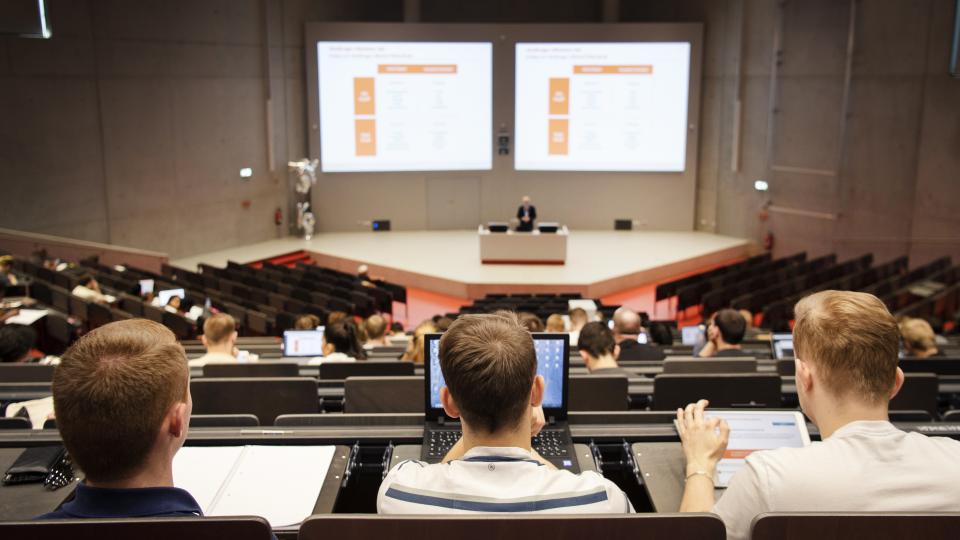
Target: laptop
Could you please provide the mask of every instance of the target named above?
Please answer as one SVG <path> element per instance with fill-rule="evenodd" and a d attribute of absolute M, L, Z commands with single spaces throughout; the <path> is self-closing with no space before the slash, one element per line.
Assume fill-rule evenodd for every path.
<path fill-rule="evenodd" d="M 538 373 L 546 379 L 543 407 L 547 423 L 540 434 L 532 440 L 533 448 L 545 459 L 560 469 L 580 473 L 567 420 L 569 384 L 569 337 L 564 333 L 532 333 L 538 364 Z M 460 423 L 446 416 L 440 400 L 440 390 L 445 386 L 439 360 L 440 339 L 443 334 L 426 334 L 424 344 L 427 362 L 424 373 L 426 402 L 425 407 L 426 414 L 421 460 L 431 463 L 439 463 L 461 436 Z"/>
<path fill-rule="evenodd" d="M 323 357 L 322 345 L 323 332 L 315 330 L 285 330 L 283 334 L 283 357 L 295 358 L 308 357 Z"/>
<path fill-rule="evenodd" d="M 734 475 L 743 467 L 748 456 L 757 451 L 784 448 L 798 448 L 809 446 L 811 442 L 804 418 L 800 411 L 758 410 L 747 411 L 737 410 L 707 410 L 704 415 L 708 418 L 720 417 L 727 421 L 730 428 L 729 442 L 723 457 L 717 466 L 714 482 L 717 488 L 726 488 Z"/>
<path fill-rule="evenodd" d="M 771 345 L 774 358 L 777 360 L 789 359 L 794 358 L 795 354 L 794 352 L 793 337 L 791 333 L 773 333 L 771 341 Z"/>

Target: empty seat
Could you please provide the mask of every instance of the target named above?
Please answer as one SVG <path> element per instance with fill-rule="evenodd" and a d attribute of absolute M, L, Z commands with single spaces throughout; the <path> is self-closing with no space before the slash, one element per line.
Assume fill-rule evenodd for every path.
<path fill-rule="evenodd" d="M 271 540 L 273 536 L 269 523 L 261 517 L 197 517 L 175 518 L 157 518 L 41 520 L 14 522 L 0 522 L 0 538 L 29 538 L 33 540 L 61 540 L 65 538 L 111 540 L 134 538 L 141 540 L 155 540 L 177 538 L 196 540 Z"/>
<path fill-rule="evenodd" d="M 70 308 L 69 314 L 73 317 L 86 321 L 88 316 L 88 308 L 89 302 L 77 296 L 71 295 L 69 300 Z"/>
<path fill-rule="evenodd" d="M 691 373 L 700 374 L 723 373 L 755 373 L 757 370 L 757 361 L 753 359 L 740 359 L 720 358 L 698 359 L 668 359 L 663 361 L 663 373 Z"/>
<path fill-rule="evenodd" d="M 113 316 L 109 307 L 95 303 L 87 303 L 87 318 L 88 328 L 92 330 L 101 326 L 108 324 L 113 321 Z"/>
<path fill-rule="evenodd" d="M 178 340 L 183 340 L 194 339 L 196 336 L 196 323 L 178 314 L 163 311 L 161 323 L 172 331 L 176 336 Z"/>
<path fill-rule="evenodd" d="M 319 379 L 324 380 L 342 380 L 352 377 L 391 377 L 414 376 L 414 364 L 410 362 L 388 361 L 375 361 L 369 360 L 356 362 L 333 362 L 321 364 L 319 368 Z"/>
<path fill-rule="evenodd" d="M 770 373 L 753 373 L 749 374 L 712 374 L 708 375 L 690 374 L 659 374 L 654 379 L 653 408 L 657 410 L 670 410 L 685 406 L 700 399 L 709 399 L 711 407 L 717 408 L 730 407 L 779 407 L 781 403 L 781 379 L 779 375 Z"/>
<path fill-rule="evenodd" d="M 885 512 L 881 513 L 768 513 L 757 516 L 753 521 L 751 529 L 751 539 L 756 540 L 787 540 L 813 538 L 820 540 L 854 540 L 859 539 L 882 540 L 897 540 L 905 538 L 921 538 L 925 540 L 946 540 L 956 538 L 960 525 L 960 513 L 908 513 Z"/>
<path fill-rule="evenodd" d="M 202 371 L 204 377 L 295 377 L 299 376 L 299 366 L 295 363 L 263 362 L 258 362 L 254 363 L 210 363 L 203 366 Z"/>
<path fill-rule="evenodd" d="M 283 414 L 310 414 L 319 412 L 319 404 L 316 380 L 311 378 L 277 378 L 199 378 L 191 381 L 191 391 L 193 399 L 193 412 L 197 414 L 252 414 L 256 416 L 261 425 L 271 425 L 276 417 Z"/>
<path fill-rule="evenodd" d="M 0 417 L 0 430 L 32 429 L 32 424 L 28 418 L 20 417 Z"/>
<path fill-rule="evenodd" d="M 408 377 L 350 377 L 345 380 L 344 389 L 344 413 L 402 413 L 423 412 L 425 403 L 424 392 L 424 377 Z"/>
<path fill-rule="evenodd" d="M 629 409 L 628 378 L 623 375 L 587 375 L 585 376 L 571 376 L 569 390 L 569 411 L 624 411 Z"/>
<path fill-rule="evenodd" d="M 0 365 L 0 382 L 6 383 L 23 382 L 51 382 L 55 370 L 55 366 L 51 365 L 29 364 L 17 363 L 4 363 Z"/>

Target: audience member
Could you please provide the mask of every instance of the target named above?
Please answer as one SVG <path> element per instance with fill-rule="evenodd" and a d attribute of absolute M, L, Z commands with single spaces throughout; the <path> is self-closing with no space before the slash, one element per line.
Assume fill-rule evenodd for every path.
<path fill-rule="evenodd" d="M 28 362 L 30 359 L 30 353 L 33 347 L 37 337 L 36 332 L 32 327 L 18 324 L 7 324 L 0 327 L 0 362 L 9 363 L 15 363 Z"/>
<path fill-rule="evenodd" d="M 358 329 L 352 320 L 342 320 L 325 326 L 322 344 L 323 357 L 310 363 L 337 362 L 352 362 L 358 360 L 365 360 L 367 356 L 360 339 Z"/>
<path fill-rule="evenodd" d="M 329 313 L 326 323 L 327 325 L 331 325 L 339 321 L 351 319 L 350 315 L 345 312 L 341 311 L 334 311 Z"/>
<path fill-rule="evenodd" d="M 544 332 L 544 325 L 541 319 L 535 314 L 527 312 L 522 312 L 518 314 L 518 318 L 522 326 L 526 328 L 530 332 Z"/>
<path fill-rule="evenodd" d="M 238 336 L 235 319 L 227 313 L 217 313 L 206 319 L 203 325 L 203 334 L 200 339 L 207 352 L 203 356 L 189 361 L 190 367 L 199 367 L 211 363 L 237 363 L 237 354 L 236 343 Z"/>
<path fill-rule="evenodd" d="M 296 319 L 294 327 L 295 330 L 314 330 L 321 326 L 321 320 L 316 314 L 302 314 Z"/>
<path fill-rule="evenodd" d="M 173 458 L 186 439 L 192 406 L 189 388 L 189 372 L 184 351 L 171 331 L 158 323 L 141 319 L 109 323 L 86 334 L 66 352 L 54 375 L 52 387 L 58 431 L 71 458 L 85 476 L 84 482 L 78 484 L 72 499 L 39 519 L 202 516 L 201 507 L 187 491 L 173 487 Z"/>
<path fill-rule="evenodd" d="M 13 257 L 9 255 L 0 256 L 0 288 L 8 286 L 13 286 L 18 284 L 18 277 L 14 274 L 12 266 Z"/>
<path fill-rule="evenodd" d="M 716 513 L 725 521 L 728 539 L 748 539 L 753 518 L 764 512 L 918 512 L 955 511 L 960 505 L 960 466 L 960 441 L 901 431 L 888 421 L 888 402 L 900 390 L 904 377 L 898 365 L 899 335 L 897 324 L 883 303 L 873 295 L 851 292 L 825 291 L 804 298 L 796 305 L 793 335 L 796 355 L 796 385 L 802 411 L 818 427 L 822 441 L 808 447 L 756 452 L 746 458 L 746 466 L 734 476 L 720 501 L 715 502 L 713 480 L 717 463 L 724 455 L 730 429 L 722 420 L 704 418 L 705 400 L 677 411 L 680 434 L 686 459 L 686 483 L 680 511 Z"/>
<path fill-rule="evenodd" d="M 731 309 L 723 309 L 716 313 L 712 318 L 707 330 L 707 342 L 699 354 L 700 357 L 745 357 L 750 356 L 742 350 L 742 342 L 746 328 L 746 323 L 743 317 L 738 311 Z"/>
<path fill-rule="evenodd" d="M 580 330 L 582 329 L 585 324 L 589 321 L 587 312 L 581 308 L 575 308 L 569 311 L 568 316 L 570 323 L 570 328 L 569 332 L 571 345 L 576 345 Z"/>
<path fill-rule="evenodd" d="M 435 318 L 434 323 L 437 332 L 445 332 L 450 326 L 453 323 L 453 319 L 445 316 L 442 316 Z"/>
<path fill-rule="evenodd" d="M 418 364 L 424 364 L 424 335 L 428 333 L 435 333 L 439 331 L 431 320 L 426 320 L 415 328 L 412 336 L 407 345 L 407 348 L 400 360 L 409 361 Z"/>
<path fill-rule="evenodd" d="M 626 307 L 621 307 L 616 310 L 613 316 L 613 337 L 619 348 L 619 352 L 617 356 L 618 360 L 663 360 L 666 356 L 658 347 L 638 342 L 638 338 L 642 331 L 642 318 L 638 313 Z"/>
<path fill-rule="evenodd" d="M 89 273 L 84 273 L 79 276 L 79 283 L 72 291 L 72 295 L 100 304 L 110 304 L 110 297 L 102 292 L 98 282 Z"/>
<path fill-rule="evenodd" d="M 911 318 L 902 322 L 899 326 L 905 352 L 907 357 L 922 358 L 944 356 L 938 347 L 936 341 L 936 336 L 930 324 L 923 319 Z"/>
<path fill-rule="evenodd" d="M 613 332 L 605 325 L 599 322 L 590 322 L 581 329 L 577 347 L 580 355 L 584 361 L 588 370 L 591 374 L 606 375 L 623 375 L 631 377 L 636 375 L 618 366 L 617 358 L 620 353 L 620 347 L 615 341 Z"/>
<path fill-rule="evenodd" d="M 385 318 L 378 314 L 374 314 L 365 320 L 363 326 L 366 336 L 366 341 L 363 348 L 370 350 L 377 347 L 381 347 L 389 345 L 386 333 L 387 329 L 387 322 Z"/>
<path fill-rule="evenodd" d="M 378 513 L 390 514 L 471 513 L 481 508 L 485 511 L 556 513 L 624 513 L 633 511 L 629 499 L 615 484 L 593 471 L 578 475 L 558 470 L 531 448 L 531 437 L 540 431 L 544 421 L 537 412 L 544 395 L 544 378 L 537 374 L 537 361 L 532 338 L 513 314 L 498 313 L 491 315 L 464 315 L 453 323 L 440 341 L 440 362 L 446 385 L 440 392 L 444 409 L 451 418 L 461 418 L 462 436 L 439 465 L 410 460 L 399 463 L 387 474 L 378 494 Z"/>
<path fill-rule="evenodd" d="M 769 336 L 767 332 L 754 326 L 753 322 L 754 320 L 754 315 L 748 310 L 744 309 L 740 309 L 739 312 L 744 319 L 745 325 L 744 339 L 763 339 L 765 334 L 768 340 Z"/>
<path fill-rule="evenodd" d="M 673 343 L 673 335 L 669 326 L 666 322 L 660 321 L 653 321 L 650 323 L 649 332 L 650 340 L 655 344 L 662 347 L 670 347 Z"/>
<path fill-rule="evenodd" d="M 168 301 L 164 309 L 165 311 L 176 314 L 182 314 L 181 305 L 181 298 L 178 296 L 171 296 Z"/>
<path fill-rule="evenodd" d="M 545 328 L 546 332 L 553 333 L 563 333 L 566 331 L 565 327 L 565 323 L 562 315 L 558 314 L 552 314 L 547 318 Z"/>

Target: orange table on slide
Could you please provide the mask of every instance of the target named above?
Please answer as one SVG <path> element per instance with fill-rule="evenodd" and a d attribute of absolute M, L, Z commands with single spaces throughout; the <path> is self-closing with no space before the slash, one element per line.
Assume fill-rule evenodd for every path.
<path fill-rule="evenodd" d="M 375 108 L 374 77 L 354 77 L 354 101 L 355 115 L 375 115 Z"/>
<path fill-rule="evenodd" d="M 653 70 L 652 65 L 575 65 L 573 69 L 574 74 L 623 74 L 646 75 L 652 74 Z"/>
<path fill-rule="evenodd" d="M 355 134 L 356 156 L 372 156 L 376 155 L 376 127 L 374 119 L 355 119 Z"/>
<path fill-rule="evenodd" d="M 549 132 L 548 155 L 567 155 L 569 152 L 568 138 L 569 139 L 569 119 L 549 119 Z"/>
<path fill-rule="evenodd" d="M 378 67 L 378 73 L 383 74 L 457 74 L 457 64 L 380 64 Z"/>
<path fill-rule="evenodd" d="M 570 83 L 569 78 L 549 78 L 549 115 L 565 115 L 569 114 L 569 87 Z"/>

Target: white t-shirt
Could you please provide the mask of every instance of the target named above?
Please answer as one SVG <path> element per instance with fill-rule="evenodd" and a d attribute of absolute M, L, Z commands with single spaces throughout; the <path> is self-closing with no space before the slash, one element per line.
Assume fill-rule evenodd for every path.
<path fill-rule="evenodd" d="M 828 439 L 803 448 L 788 448 L 753 453 L 746 460 L 746 466 L 734 476 L 725 492 L 712 510 L 724 520 L 728 540 L 749 539 L 751 522 L 756 515 L 766 512 L 885 512 L 900 511 L 907 512 L 956 511 L 960 504 L 960 441 L 905 432 L 884 421 L 856 421 L 843 426 Z"/>
<path fill-rule="evenodd" d="M 633 509 L 627 497 L 615 484 L 594 472 L 585 472 L 577 475 L 568 471 L 552 469 L 533 459 L 531 453 L 520 448 L 492 447 L 474 447 L 462 459 L 443 464 L 431 464 L 410 460 L 399 463 L 390 471 L 381 486 L 378 496 L 378 512 L 382 514 L 452 514 L 475 513 L 631 513 Z"/>
<path fill-rule="evenodd" d="M 238 363 L 238 359 L 231 354 L 219 352 L 209 352 L 204 355 L 195 359 L 187 361 L 190 367 L 201 367 L 208 364 Z"/>

